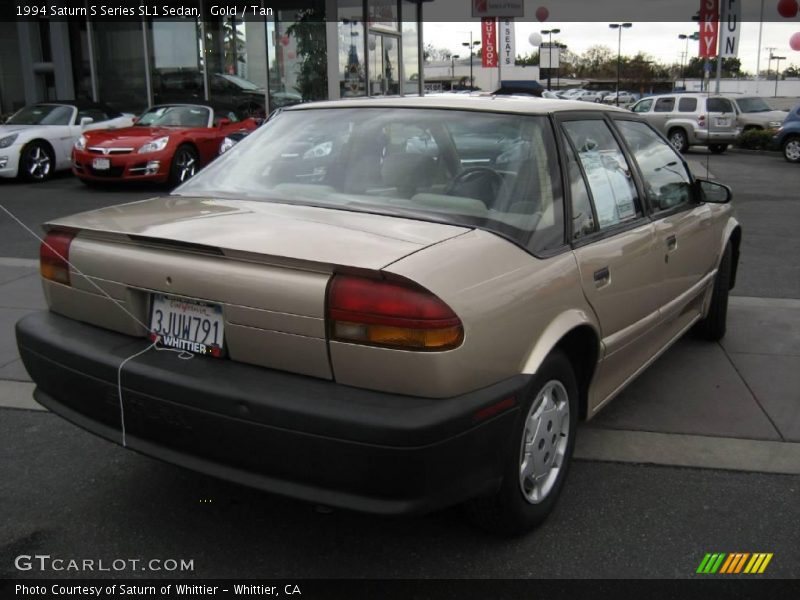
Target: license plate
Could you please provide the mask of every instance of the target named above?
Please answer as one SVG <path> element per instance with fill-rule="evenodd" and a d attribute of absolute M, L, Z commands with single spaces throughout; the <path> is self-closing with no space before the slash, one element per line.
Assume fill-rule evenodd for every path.
<path fill-rule="evenodd" d="M 716 121 L 716 125 L 720 127 L 727 127 L 731 124 L 730 123 L 729 119 L 725 118 L 717 118 Z"/>
<path fill-rule="evenodd" d="M 157 294 L 152 296 L 152 307 L 150 328 L 151 332 L 159 337 L 159 344 L 163 346 L 216 357 L 223 356 L 224 324 L 221 306 L 203 302 Z"/>
<path fill-rule="evenodd" d="M 94 158 L 92 164 L 94 169 L 99 170 L 106 170 L 110 169 L 110 159 L 106 158 Z"/>

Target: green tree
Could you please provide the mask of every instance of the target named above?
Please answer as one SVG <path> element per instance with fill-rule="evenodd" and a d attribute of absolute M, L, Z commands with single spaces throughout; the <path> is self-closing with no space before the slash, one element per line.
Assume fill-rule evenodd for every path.
<path fill-rule="evenodd" d="M 302 57 L 299 70 L 296 91 L 301 94 L 305 101 L 326 99 L 328 95 L 327 68 L 326 27 L 325 21 L 317 16 L 317 12 L 313 9 L 307 9 L 298 12 L 298 19 L 286 30 L 287 34 L 295 37 L 298 57 Z"/>

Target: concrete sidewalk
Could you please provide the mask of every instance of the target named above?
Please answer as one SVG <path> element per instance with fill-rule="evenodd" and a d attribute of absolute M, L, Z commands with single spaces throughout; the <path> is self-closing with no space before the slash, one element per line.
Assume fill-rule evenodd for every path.
<path fill-rule="evenodd" d="M 587 459 L 790 473 L 800 473 L 800 300 L 734 297 L 730 301 L 727 336 L 722 343 L 706 343 L 688 335 L 667 352 L 592 421 L 583 425 L 575 455 Z M 45 308 L 36 261 L 0 258 L 0 407 L 42 409 L 31 397 L 33 386 L 17 354 L 13 328 L 16 321 L 28 313 Z"/>

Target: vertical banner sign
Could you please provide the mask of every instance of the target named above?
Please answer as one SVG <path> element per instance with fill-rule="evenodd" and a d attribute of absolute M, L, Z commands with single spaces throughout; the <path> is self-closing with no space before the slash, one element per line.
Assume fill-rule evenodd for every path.
<path fill-rule="evenodd" d="M 699 14 L 700 20 L 700 32 L 699 57 L 704 58 L 712 58 L 717 55 L 719 8 L 719 0 L 701 0 L 701 5 Z"/>
<path fill-rule="evenodd" d="M 722 57 L 737 57 L 739 40 L 741 36 L 741 8 L 742 0 L 722 0 L 725 10 L 722 11 L 723 17 L 721 24 L 721 36 L 720 53 Z"/>
<path fill-rule="evenodd" d="M 481 50 L 482 56 L 482 66 L 485 68 L 496 68 L 498 64 L 497 33 L 497 28 L 495 18 L 481 18 L 482 44 Z"/>
<path fill-rule="evenodd" d="M 499 21 L 499 41 L 500 61 L 501 67 L 514 66 L 516 53 L 515 46 L 515 26 L 513 18 L 504 18 Z"/>

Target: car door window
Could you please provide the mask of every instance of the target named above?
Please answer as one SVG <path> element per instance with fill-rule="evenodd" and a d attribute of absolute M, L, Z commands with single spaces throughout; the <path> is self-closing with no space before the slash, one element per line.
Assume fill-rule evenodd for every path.
<path fill-rule="evenodd" d="M 640 169 L 644 181 L 645 193 L 652 206 L 657 210 L 668 210 L 691 203 L 691 180 L 683 162 L 673 148 L 645 123 L 635 121 L 619 120 L 617 126 Z"/>
<path fill-rule="evenodd" d="M 686 97 L 680 99 L 678 109 L 679 112 L 687 112 L 692 113 L 696 111 L 697 107 L 697 98 Z"/>
<path fill-rule="evenodd" d="M 570 183 L 572 218 L 572 237 L 576 240 L 586 236 L 596 231 L 595 221 L 588 189 L 579 161 L 571 145 L 565 142 L 568 173 Z"/>
<path fill-rule="evenodd" d="M 724 98 L 709 98 L 707 101 L 707 108 L 708 112 L 727 113 L 733 112 L 732 105 L 730 101 Z"/>
<path fill-rule="evenodd" d="M 585 121 L 568 121 L 563 124 L 564 129 L 577 154 L 589 185 L 599 228 L 602 230 L 636 218 L 643 214 L 638 204 L 636 188 L 633 181 L 630 167 L 620 147 L 607 124 L 601 120 L 587 120 Z"/>
<path fill-rule="evenodd" d="M 675 98 L 670 97 L 668 98 L 661 98 L 657 99 L 654 110 L 656 112 L 672 112 L 674 108 L 675 102 Z"/>
<path fill-rule="evenodd" d="M 633 112 L 638 113 L 642 113 L 647 112 L 651 109 L 653 102 L 652 98 L 651 99 L 643 100 L 636 104 L 633 109 Z"/>

